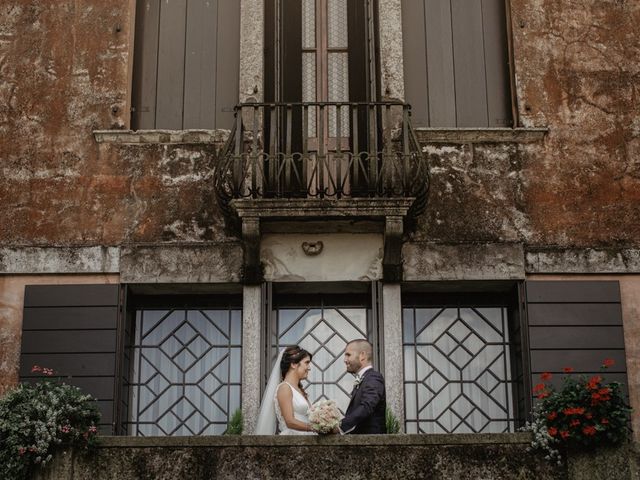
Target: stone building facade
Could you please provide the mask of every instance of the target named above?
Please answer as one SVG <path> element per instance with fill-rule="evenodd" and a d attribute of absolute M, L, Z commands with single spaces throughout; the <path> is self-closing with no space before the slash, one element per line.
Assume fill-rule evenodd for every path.
<path fill-rule="evenodd" d="M 639 5 L 628 1 L 458 0 L 280 1 L 261 0 L 173 1 L 82 1 L 9 0 L 0 7 L 0 392 L 29 377 L 32 363 L 46 363 L 99 398 L 105 431 L 129 435 L 221 433 L 233 409 L 241 407 L 250 434 L 271 360 L 281 345 L 298 342 L 313 352 L 316 366 L 309 390 L 314 397 L 347 398 L 352 384 L 339 363 L 345 340 L 367 336 L 375 346 L 375 364 L 386 374 L 388 403 L 407 432 L 511 432 L 522 422 L 531 406 L 531 387 L 538 373 L 573 366 L 580 373 L 595 373 L 606 356 L 617 362 L 606 374 L 627 384 L 631 405 L 640 407 L 640 210 Z M 343 178 L 341 194 L 319 194 L 334 178 Z M 287 167 L 304 178 L 289 192 Z M 353 154 L 356 136 L 367 144 Z M 355 179 L 358 164 L 367 180 Z"/>

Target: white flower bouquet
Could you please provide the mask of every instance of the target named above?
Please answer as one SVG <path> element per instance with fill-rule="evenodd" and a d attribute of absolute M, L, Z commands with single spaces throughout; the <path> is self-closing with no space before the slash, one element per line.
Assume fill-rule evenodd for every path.
<path fill-rule="evenodd" d="M 312 429 L 316 432 L 322 434 L 327 434 L 333 432 L 336 427 L 338 427 L 343 417 L 334 400 L 320 400 L 309 408 L 309 419 Z"/>

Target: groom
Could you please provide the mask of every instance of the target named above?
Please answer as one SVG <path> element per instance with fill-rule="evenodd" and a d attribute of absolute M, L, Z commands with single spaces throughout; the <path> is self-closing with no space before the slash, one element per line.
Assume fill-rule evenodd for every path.
<path fill-rule="evenodd" d="M 385 418 L 386 404 L 385 385 L 383 376 L 372 368 L 372 359 L 373 349 L 371 344 L 365 340 L 355 340 L 348 343 L 346 347 L 344 361 L 348 372 L 354 374 L 356 378 L 355 386 L 351 394 L 351 400 L 343 420 L 340 425 L 340 433 L 365 434 L 386 434 L 386 423 Z"/>

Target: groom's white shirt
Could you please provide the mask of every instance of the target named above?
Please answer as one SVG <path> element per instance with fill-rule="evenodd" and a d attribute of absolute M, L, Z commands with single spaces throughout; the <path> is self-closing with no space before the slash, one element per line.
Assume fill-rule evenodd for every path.
<path fill-rule="evenodd" d="M 356 378 L 358 379 L 362 379 L 363 374 L 370 369 L 374 368 L 373 367 L 372 365 L 367 365 L 369 366 L 362 367 L 356 374 Z"/>
<path fill-rule="evenodd" d="M 367 366 L 363 367 L 357 372 L 355 376 L 357 381 L 361 380 L 365 372 L 373 368 L 372 364 Z M 349 433 L 355 429 L 356 428 L 355 426 L 353 427 L 347 431 L 343 431 L 340 427 L 338 427 L 340 434 L 344 435 Z"/>

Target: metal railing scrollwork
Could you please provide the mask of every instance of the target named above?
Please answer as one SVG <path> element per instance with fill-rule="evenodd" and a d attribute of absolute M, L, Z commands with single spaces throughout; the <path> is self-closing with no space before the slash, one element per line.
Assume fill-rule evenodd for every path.
<path fill-rule="evenodd" d="M 292 198 L 346 199 L 351 198 L 415 198 L 410 214 L 416 216 L 426 207 L 429 179 L 427 160 L 423 154 L 410 122 L 410 106 L 400 102 L 343 103 L 332 102 L 307 102 L 303 103 L 249 103 L 236 106 L 235 121 L 228 140 L 216 163 L 215 184 L 217 199 L 225 215 L 233 215 L 229 204 L 233 199 Z"/>

